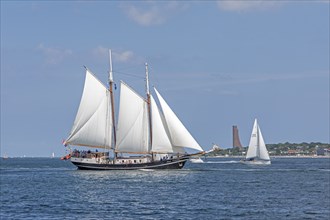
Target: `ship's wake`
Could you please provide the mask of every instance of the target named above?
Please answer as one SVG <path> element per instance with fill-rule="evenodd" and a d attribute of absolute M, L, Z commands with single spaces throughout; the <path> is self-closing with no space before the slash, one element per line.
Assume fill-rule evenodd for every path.
<path fill-rule="evenodd" d="M 240 161 L 232 160 L 230 161 L 208 161 L 204 163 L 218 164 L 231 164 L 240 163 Z"/>

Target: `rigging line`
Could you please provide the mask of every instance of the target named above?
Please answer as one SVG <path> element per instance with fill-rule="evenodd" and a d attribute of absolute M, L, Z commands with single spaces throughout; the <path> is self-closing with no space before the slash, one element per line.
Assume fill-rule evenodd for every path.
<path fill-rule="evenodd" d="M 112 72 L 116 73 L 129 76 L 141 79 L 144 79 L 144 77 L 137 75 L 123 72 L 115 71 Z"/>

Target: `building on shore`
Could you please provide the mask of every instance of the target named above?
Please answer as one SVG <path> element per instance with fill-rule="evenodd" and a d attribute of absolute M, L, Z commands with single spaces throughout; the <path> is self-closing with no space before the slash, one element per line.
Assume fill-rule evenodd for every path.
<path fill-rule="evenodd" d="M 319 147 L 317 144 L 315 148 L 316 152 L 316 155 L 319 156 L 330 156 L 330 149 L 324 148 L 323 147 Z"/>
<path fill-rule="evenodd" d="M 233 125 L 233 148 L 239 148 L 241 150 L 243 149 L 242 145 L 240 141 L 239 136 L 238 127 L 235 125 Z"/>

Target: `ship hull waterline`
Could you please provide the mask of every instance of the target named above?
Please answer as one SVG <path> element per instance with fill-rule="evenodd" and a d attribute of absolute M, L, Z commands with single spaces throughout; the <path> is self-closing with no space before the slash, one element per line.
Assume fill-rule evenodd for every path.
<path fill-rule="evenodd" d="M 150 169 L 179 169 L 183 168 L 186 162 L 189 158 L 185 157 L 183 158 L 166 160 L 143 163 L 139 163 L 135 164 L 134 163 L 128 164 L 114 164 L 100 163 L 98 164 L 94 163 L 71 161 L 78 169 L 83 170 L 129 170 Z"/>

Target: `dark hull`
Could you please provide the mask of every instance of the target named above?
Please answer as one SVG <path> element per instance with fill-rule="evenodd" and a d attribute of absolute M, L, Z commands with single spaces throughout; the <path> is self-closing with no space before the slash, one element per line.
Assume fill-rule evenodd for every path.
<path fill-rule="evenodd" d="M 97 164 L 93 163 L 79 162 L 71 161 L 74 165 L 78 167 L 78 169 L 87 170 L 128 170 L 149 169 L 182 169 L 188 159 L 188 157 L 184 157 L 184 158 L 175 159 L 145 163 L 133 164 Z"/>

